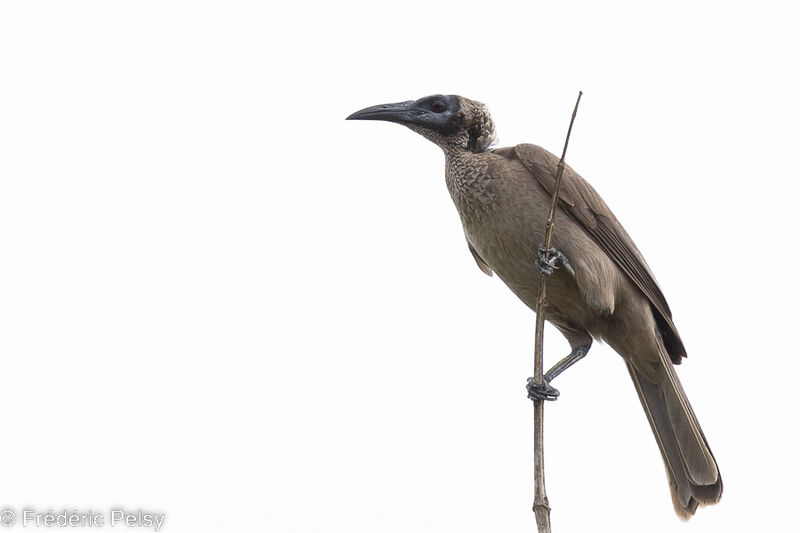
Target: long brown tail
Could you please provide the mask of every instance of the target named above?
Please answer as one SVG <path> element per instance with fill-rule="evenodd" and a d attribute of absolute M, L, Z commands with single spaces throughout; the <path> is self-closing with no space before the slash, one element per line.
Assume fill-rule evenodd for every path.
<path fill-rule="evenodd" d="M 670 487 L 675 511 L 681 519 L 688 520 L 695 512 L 698 506 L 717 503 L 722 496 L 723 486 L 718 467 L 671 362 L 662 354 L 662 366 L 657 374 L 656 383 L 651 382 L 629 362 L 627 366 L 661 451 L 669 477 Z"/>

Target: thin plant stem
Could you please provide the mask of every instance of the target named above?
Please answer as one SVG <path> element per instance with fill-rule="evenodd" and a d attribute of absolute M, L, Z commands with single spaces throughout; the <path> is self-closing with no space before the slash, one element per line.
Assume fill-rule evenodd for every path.
<path fill-rule="evenodd" d="M 543 426 L 544 404 L 543 400 L 534 400 L 534 462 L 535 496 L 533 507 L 539 533 L 550 533 L 550 505 L 546 494 L 545 483 L 543 443 Z M 545 314 L 547 305 L 546 292 L 548 276 L 540 272 L 539 285 L 539 297 L 537 303 L 536 316 L 534 371 L 534 380 L 536 384 L 543 384 L 543 341 Z M 549 259 L 556 216 L 560 185 L 564 169 L 564 161 L 572 129 L 582 94 L 580 90 L 573 112 L 560 160 L 558 164 L 556 178 L 551 207 L 546 224 L 546 233 L 545 238 L 546 258 Z"/>

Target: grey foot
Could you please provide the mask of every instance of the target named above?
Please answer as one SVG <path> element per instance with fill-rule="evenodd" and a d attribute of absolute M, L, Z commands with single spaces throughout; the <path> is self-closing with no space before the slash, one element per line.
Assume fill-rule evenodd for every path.
<path fill-rule="evenodd" d="M 540 384 L 536 383 L 533 377 L 528 378 L 526 387 L 528 394 L 528 398 L 532 400 L 553 401 L 557 399 L 560 394 L 558 390 L 553 387 L 545 380 L 545 382 Z"/>
<path fill-rule="evenodd" d="M 559 264 L 574 277 L 575 273 L 570 263 L 564 254 L 555 248 L 546 249 L 541 243 L 538 247 L 538 258 L 536 262 L 536 266 L 539 271 L 546 275 L 551 275 L 554 269 L 559 268 Z M 548 252 L 550 255 L 549 260 L 547 256 Z"/>

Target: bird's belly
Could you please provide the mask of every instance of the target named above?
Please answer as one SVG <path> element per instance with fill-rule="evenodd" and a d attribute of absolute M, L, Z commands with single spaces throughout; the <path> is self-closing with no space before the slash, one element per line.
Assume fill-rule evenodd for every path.
<path fill-rule="evenodd" d="M 478 253 L 504 283 L 531 309 L 535 309 L 538 296 L 538 271 L 535 266 L 538 255 L 538 244 L 544 239 L 537 237 L 535 230 L 526 236 L 518 235 L 508 231 L 507 226 L 497 226 L 488 221 L 483 224 L 464 224 L 466 236 Z"/>
<path fill-rule="evenodd" d="M 544 223 L 547 213 L 533 213 L 541 215 L 542 221 L 538 224 L 532 221 L 517 221 L 511 224 L 506 218 L 498 221 L 488 217 L 479 223 L 462 219 L 467 238 L 481 257 L 518 298 L 534 311 L 538 301 L 540 273 L 536 266 L 539 244 L 545 241 Z M 548 304 L 552 315 L 556 314 L 569 323 L 591 330 L 595 329 L 596 315 L 586 304 L 575 278 L 563 268 L 557 268 L 548 279 Z M 568 245 L 562 247 L 555 239 L 553 243 L 569 257 L 578 254 Z M 562 219 L 561 224 L 569 224 L 568 220 Z"/>

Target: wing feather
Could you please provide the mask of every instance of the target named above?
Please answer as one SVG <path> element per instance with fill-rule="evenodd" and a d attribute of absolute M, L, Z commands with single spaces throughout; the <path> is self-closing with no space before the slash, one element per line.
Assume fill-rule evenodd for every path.
<path fill-rule="evenodd" d="M 681 358 L 686 356 L 685 349 L 673 321 L 670 309 L 664 296 L 647 264 L 631 238 L 596 191 L 569 166 L 565 166 L 559 196 L 562 208 L 581 224 L 586 232 L 648 298 L 668 352 L 673 362 L 677 364 Z M 541 147 L 529 144 L 521 144 L 513 148 L 513 156 L 519 159 L 530 172 L 533 177 L 551 196 L 554 192 L 558 158 Z M 511 158 L 512 152 L 508 149 L 494 152 Z"/>
<path fill-rule="evenodd" d="M 477 252 L 470 241 L 467 239 L 468 247 L 480 270 L 485 274 L 491 277 L 493 276 L 493 271 Z"/>

